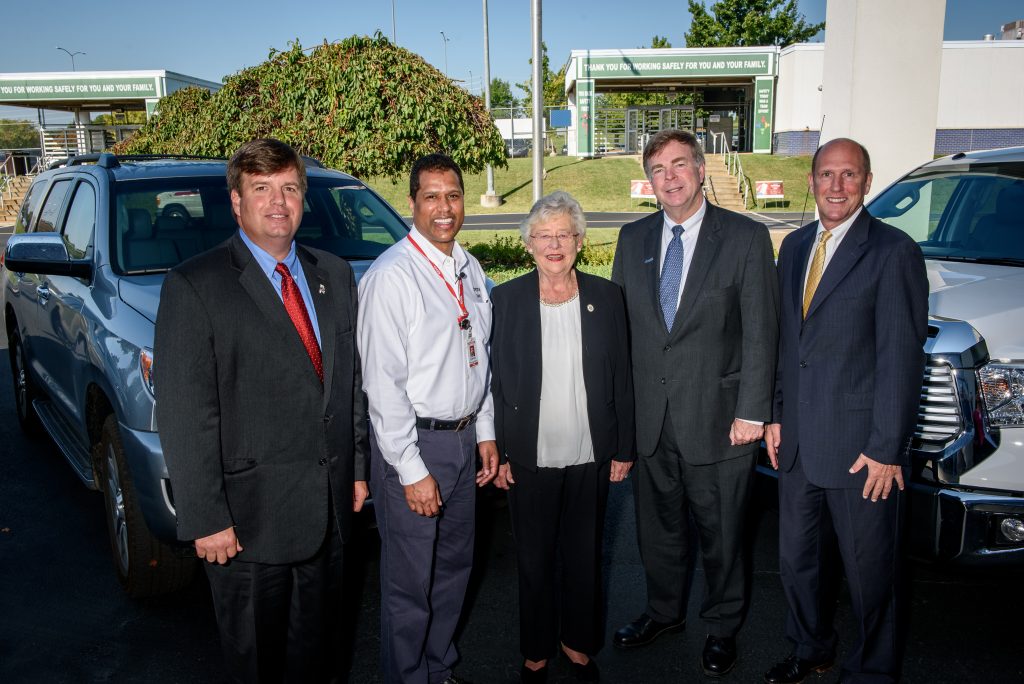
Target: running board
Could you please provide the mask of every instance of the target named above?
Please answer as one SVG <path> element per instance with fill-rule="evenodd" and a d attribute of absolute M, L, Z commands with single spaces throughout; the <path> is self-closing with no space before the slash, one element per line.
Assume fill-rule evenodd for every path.
<path fill-rule="evenodd" d="M 90 454 L 88 449 L 84 448 L 74 431 L 56 408 L 51 400 L 37 399 L 33 403 L 33 407 L 46 430 L 83 483 L 91 489 L 98 489 L 94 476 Z"/>

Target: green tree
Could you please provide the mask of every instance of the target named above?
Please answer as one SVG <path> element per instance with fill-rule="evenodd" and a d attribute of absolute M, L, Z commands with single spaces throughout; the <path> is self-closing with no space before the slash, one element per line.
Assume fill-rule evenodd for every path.
<path fill-rule="evenodd" d="M 546 43 L 542 41 L 542 74 L 544 107 L 567 105 L 567 98 L 565 94 L 565 71 L 567 64 L 563 65 L 558 72 L 551 72 L 550 63 L 547 51 Z M 522 101 L 522 107 L 528 111 L 532 111 L 532 68 L 531 77 L 525 81 L 515 84 L 520 88 L 525 91 L 526 95 Z M 528 63 L 532 66 L 532 56 Z"/>
<path fill-rule="evenodd" d="M 797 11 L 796 0 L 719 0 L 710 6 L 710 13 L 703 3 L 696 0 L 687 0 L 692 18 L 690 30 L 685 34 L 687 47 L 765 46 L 770 45 L 783 46 L 809 40 L 825 27 L 824 22 L 817 24 L 808 24 Z"/>
<path fill-rule="evenodd" d="M 40 144 L 39 134 L 34 126 L 28 121 L 20 120 L 0 119 L 0 150 L 12 150 L 26 148 L 38 148 Z"/>
<path fill-rule="evenodd" d="M 499 78 L 494 78 L 491 82 L 490 92 L 492 109 L 517 107 L 519 103 L 518 99 L 514 96 L 509 82 Z"/>
<path fill-rule="evenodd" d="M 672 46 L 667 37 L 668 36 L 660 36 L 656 35 L 652 37 L 651 45 L 650 47 L 655 49 L 660 48 L 671 48 Z"/>
<path fill-rule="evenodd" d="M 99 125 L 116 125 L 120 124 L 137 125 L 146 123 L 146 113 L 143 111 L 128 111 L 116 117 L 112 114 L 104 114 L 92 117 L 92 124 Z"/>
<path fill-rule="evenodd" d="M 377 175 L 399 180 L 418 157 L 431 152 L 445 151 L 467 172 L 476 173 L 488 164 L 507 165 L 504 143 L 481 99 L 473 96 L 415 54 L 392 44 L 378 32 L 374 37 L 356 36 L 304 50 L 297 40 L 285 51 L 271 50 L 267 61 L 226 78 L 222 89 L 213 94 L 198 88 L 184 88 L 160 100 L 158 113 L 131 138 L 114 147 L 117 153 L 171 153 L 228 156 L 241 144 L 256 137 L 276 137 L 327 165 L 361 177 Z"/>

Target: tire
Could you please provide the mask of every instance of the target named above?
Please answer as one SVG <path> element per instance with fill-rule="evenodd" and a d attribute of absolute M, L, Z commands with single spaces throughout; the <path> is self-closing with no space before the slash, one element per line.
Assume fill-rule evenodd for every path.
<path fill-rule="evenodd" d="M 188 221 L 191 217 L 187 209 L 182 204 L 172 204 L 165 207 L 162 212 L 162 216 L 173 217 L 178 217 Z"/>
<path fill-rule="evenodd" d="M 105 506 L 108 534 L 115 567 L 121 585 L 132 598 L 141 598 L 168 593 L 189 585 L 198 562 L 184 550 L 175 548 L 156 539 L 148 529 L 138 503 L 131 474 L 127 466 L 117 422 L 114 415 L 109 415 L 103 425 L 98 457 L 101 485 Z"/>
<path fill-rule="evenodd" d="M 39 395 L 38 391 L 30 375 L 24 348 L 19 333 L 14 331 L 9 335 L 8 343 L 14 395 L 14 400 L 18 421 L 22 430 L 28 437 L 37 438 L 43 434 L 43 428 L 32 404 Z"/>

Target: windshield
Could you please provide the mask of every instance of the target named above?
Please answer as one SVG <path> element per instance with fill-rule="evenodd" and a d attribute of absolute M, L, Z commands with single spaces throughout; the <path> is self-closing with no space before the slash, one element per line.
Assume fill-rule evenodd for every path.
<path fill-rule="evenodd" d="M 156 273 L 166 271 L 181 262 L 229 238 L 237 229 L 224 177 L 198 178 L 189 177 L 118 182 L 113 207 L 116 230 L 112 231 L 114 269 L 121 274 Z M 328 251 L 348 260 L 373 259 L 407 234 L 408 228 L 398 215 L 375 194 L 357 181 L 342 181 L 338 179 L 310 178 L 304 204 L 304 213 L 296 238 L 297 242 Z"/>
<path fill-rule="evenodd" d="M 870 214 L 901 229 L 917 240 L 926 258 L 993 263 L 1024 264 L 1024 162 L 979 164 L 937 169 L 925 168 L 911 174 L 878 196 L 868 207 Z"/>

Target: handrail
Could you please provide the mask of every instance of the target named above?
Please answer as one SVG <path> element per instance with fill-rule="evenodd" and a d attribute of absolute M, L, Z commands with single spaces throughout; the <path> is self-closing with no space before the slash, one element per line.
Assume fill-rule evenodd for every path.
<path fill-rule="evenodd" d="M 13 176 L 8 174 L 7 170 L 12 158 L 12 153 L 6 153 L 0 166 L 0 209 L 4 209 L 5 196 L 10 199 L 13 199 Z"/>
<path fill-rule="evenodd" d="M 752 193 L 749 179 L 743 171 L 742 162 L 738 152 L 733 151 L 724 133 L 712 132 L 712 136 L 714 153 L 718 155 L 719 145 L 721 145 L 724 163 L 728 173 L 737 177 L 737 190 L 742 197 L 744 209 L 747 209 Z"/>

